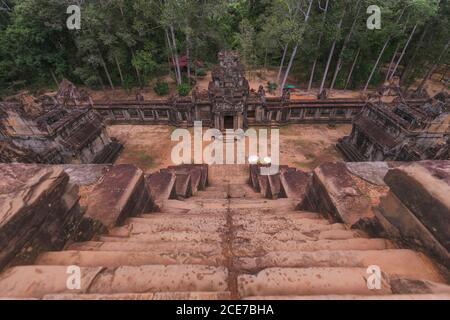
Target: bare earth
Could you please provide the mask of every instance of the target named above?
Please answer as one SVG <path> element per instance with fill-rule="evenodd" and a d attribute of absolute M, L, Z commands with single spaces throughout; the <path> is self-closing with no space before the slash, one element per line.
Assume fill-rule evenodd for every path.
<path fill-rule="evenodd" d="M 305 125 L 295 124 L 280 128 L 280 163 L 306 170 L 311 170 L 323 162 L 341 160 L 342 158 L 341 154 L 336 150 L 335 145 L 338 139 L 350 133 L 351 129 L 351 125 L 338 125 L 333 128 L 323 125 Z M 178 143 L 171 141 L 170 135 L 175 128 L 167 126 L 149 125 L 114 125 L 108 127 L 109 134 L 119 139 L 125 146 L 124 150 L 121 154 L 116 162 L 118 164 L 134 164 L 147 172 L 158 170 L 174 164 L 171 159 L 172 147 Z M 246 156 L 248 157 L 248 140 L 247 140 Z M 204 149 L 210 142 L 203 142 Z M 194 130 L 190 129 L 191 135 Z"/>

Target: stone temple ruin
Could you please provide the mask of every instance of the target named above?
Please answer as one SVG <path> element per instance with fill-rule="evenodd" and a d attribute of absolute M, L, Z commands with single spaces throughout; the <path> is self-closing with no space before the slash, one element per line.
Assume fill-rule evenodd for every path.
<path fill-rule="evenodd" d="M 0 162 L 47 163 L 51 164 L 74 163 L 99 163 L 112 162 L 122 147 L 116 140 L 108 136 L 103 120 L 93 108 L 91 99 L 82 91 L 78 91 L 69 81 L 63 81 L 58 92 L 53 96 L 43 96 L 37 99 L 26 93 L 22 93 L 8 99 L 0 104 Z"/>
<path fill-rule="evenodd" d="M 155 299 L 450 299 L 450 253 L 450 162 L 445 150 L 448 137 L 447 106 L 434 100 L 426 105 L 417 100 L 402 100 L 387 104 L 377 100 L 365 104 L 354 117 L 352 136 L 341 139 L 339 147 L 352 162 L 323 163 L 310 172 L 282 165 L 278 174 L 261 175 L 262 164 L 244 165 L 187 165 L 173 166 L 146 174 L 134 165 L 101 163 L 85 164 L 104 152 L 112 155 L 101 158 L 111 161 L 116 142 L 104 134 L 104 124 L 96 111 L 110 113 L 130 123 L 154 123 L 146 115 L 158 118 L 161 110 L 167 110 L 174 124 L 185 126 L 206 107 L 211 127 L 250 125 L 260 120 L 267 125 L 273 125 L 286 113 L 287 122 L 335 123 L 338 110 L 360 108 L 347 101 L 316 101 L 312 103 L 292 100 L 287 96 L 264 99 L 263 91 L 256 100 L 243 77 L 235 55 L 224 55 L 221 67 L 214 71 L 209 97 L 191 96 L 184 106 L 178 98 L 161 102 L 134 101 L 98 102 L 76 93 L 70 83 L 64 84 L 66 94 L 30 101 L 13 100 L 2 103 L 2 161 L 46 162 L 51 164 L 25 163 L 0 163 L 0 298 L 53 300 L 58 299 Z M 65 142 L 77 132 L 90 131 L 84 147 L 97 152 L 79 155 Z M 80 267 L 81 286 L 73 288 L 67 285 L 68 266 Z M 379 269 L 381 280 L 378 284 L 369 282 L 375 265 Z M 59 156 L 44 157 L 47 153 L 35 147 L 36 141 Z M 255 120 L 245 119 L 255 105 Z M 95 139 L 101 139 L 103 147 L 92 147 Z M 227 72 L 227 68 L 239 71 L 237 77 Z M 310 119 L 303 118 L 311 109 L 315 111 Z M 76 125 L 57 131 L 64 123 Z M 271 112 L 277 113 L 275 120 L 266 117 Z M 98 131 L 86 127 L 98 123 Z M 193 118 L 178 116 L 184 112 Z"/>
<path fill-rule="evenodd" d="M 439 94 L 436 98 L 420 104 L 409 104 L 399 99 L 390 104 L 386 104 L 380 101 L 367 103 L 363 109 L 353 120 L 353 129 L 350 136 L 342 138 L 339 142 L 338 147 L 350 161 L 416 161 L 428 159 L 450 160 L 450 109 L 444 94 Z"/>

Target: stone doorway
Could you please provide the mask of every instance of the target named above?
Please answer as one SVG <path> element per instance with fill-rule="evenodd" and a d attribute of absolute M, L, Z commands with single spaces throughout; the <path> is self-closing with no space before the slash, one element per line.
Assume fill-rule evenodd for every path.
<path fill-rule="evenodd" d="M 224 116 L 224 129 L 233 129 L 234 131 L 234 116 Z"/>

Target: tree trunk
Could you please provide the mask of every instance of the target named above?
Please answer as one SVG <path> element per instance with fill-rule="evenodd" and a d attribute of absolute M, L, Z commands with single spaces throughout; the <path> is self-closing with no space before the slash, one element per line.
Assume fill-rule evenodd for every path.
<path fill-rule="evenodd" d="M 174 67 L 174 71 L 177 84 L 179 84 L 180 80 L 179 81 L 180 77 L 178 73 L 178 70 L 175 65 L 176 60 L 175 59 L 175 55 L 172 46 L 168 30 L 166 29 L 165 28 L 166 39 L 167 37 L 167 42 L 169 49 L 171 57 L 171 60 L 169 64 L 169 68 L 170 68 L 172 64 Z"/>
<path fill-rule="evenodd" d="M 391 69 L 392 69 L 395 59 L 395 58 L 397 55 L 398 51 L 400 47 L 400 43 L 398 43 L 391 60 L 389 65 L 387 73 L 386 72 L 385 83 L 390 77 Z"/>
<path fill-rule="evenodd" d="M 375 64 L 372 69 L 371 73 L 367 81 L 363 91 L 366 92 L 372 78 L 378 65 L 385 50 L 390 40 L 390 36 L 386 41 L 382 49 L 379 54 Z"/>
<path fill-rule="evenodd" d="M 294 48 L 289 61 L 286 71 L 284 75 L 283 80 L 280 87 L 280 93 L 282 93 L 284 89 L 287 79 L 288 76 L 293 63 L 293 61 L 295 57 L 296 53 L 298 49 L 298 43 Z"/>
<path fill-rule="evenodd" d="M 277 84 L 280 85 L 280 79 L 282 71 L 284 64 L 285 59 L 288 47 L 288 45 L 287 43 L 284 47 L 283 53 L 279 69 L 277 77 Z"/>
<path fill-rule="evenodd" d="M 376 62 L 372 69 L 371 73 L 368 79 L 364 88 L 363 92 L 366 92 L 372 78 L 377 68 L 383 54 L 387 46 L 391 39 L 391 36 L 388 36 L 388 37 L 384 44 L 380 53 L 379 54 Z M 399 22 L 405 11 L 405 9 L 404 7 L 401 13 L 396 22 L 397 23 Z"/>
<path fill-rule="evenodd" d="M 100 53 L 100 55 L 101 63 L 105 72 L 109 83 L 112 90 L 115 90 L 110 74 L 107 66 L 103 58 Z"/>
<path fill-rule="evenodd" d="M 435 62 L 430 70 L 429 70 L 417 89 L 416 92 L 418 92 L 422 90 L 426 82 L 432 75 L 438 65 L 448 49 L 450 42 L 450 40 L 449 40 L 444 48 L 441 53 L 437 61 L 435 61 Z"/>
<path fill-rule="evenodd" d="M 120 64 L 116 55 L 114 53 L 114 59 L 116 63 L 120 77 L 122 86 L 124 89 L 125 85 L 125 84 L 122 71 Z"/>
<path fill-rule="evenodd" d="M 319 51 L 321 42 L 323 35 L 323 28 L 322 28 L 322 29 L 317 42 L 316 47 L 318 51 L 318 54 L 317 54 L 313 63 L 313 64 L 310 77 L 307 91 L 309 92 L 311 90 L 312 86 L 313 79 L 315 74 L 315 70 L 317 63 L 319 55 Z M 325 25 L 327 11 L 328 9 L 329 0 L 327 0 L 325 6 L 324 11 L 324 15 L 322 23 L 322 27 Z"/>
<path fill-rule="evenodd" d="M 338 74 L 340 71 L 342 66 L 343 54 L 350 40 L 360 11 L 360 0 L 356 3 L 357 9 L 355 17 L 352 23 L 352 25 L 345 39 L 339 55 L 338 60 L 331 84 L 330 87 L 330 93 L 332 89 L 333 90 Z"/>
<path fill-rule="evenodd" d="M 50 71 L 52 78 L 56 85 L 57 88 L 59 85 L 58 81 L 55 74 L 54 73 L 52 69 L 50 69 Z"/>
<path fill-rule="evenodd" d="M 264 74 L 265 74 L 267 67 L 267 60 L 268 50 L 266 46 L 265 50 L 264 63 Z"/>
<path fill-rule="evenodd" d="M 319 91 L 319 95 L 321 94 L 324 88 L 325 83 L 328 73 L 332 57 L 333 57 L 334 52 L 336 45 L 337 40 L 335 39 L 333 42 L 328 58 L 326 66 L 324 73 Z M 338 30 L 340 29 L 343 21 L 343 15 L 338 24 Z"/>
<path fill-rule="evenodd" d="M 357 60 L 359 56 L 360 52 L 361 49 L 359 47 L 358 50 L 352 65 L 350 71 L 348 75 L 344 89 L 345 91 L 347 88 L 349 83 L 350 83 L 353 72 L 356 65 Z"/>
<path fill-rule="evenodd" d="M 188 81 L 190 82 L 191 75 L 190 62 L 190 37 L 187 32 L 186 37 L 186 50 L 187 68 L 187 73 Z"/>
<path fill-rule="evenodd" d="M 280 89 L 281 91 L 282 92 L 285 86 L 289 73 L 296 55 L 298 48 L 299 43 L 298 42 L 295 46 L 291 55 L 289 63 L 284 76 L 283 79 L 282 84 Z M 307 22 L 309 18 L 313 0 L 310 0 L 308 9 L 306 13 L 304 22 L 306 23 Z"/>
<path fill-rule="evenodd" d="M 170 28 L 172 39 L 174 52 L 175 58 L 176 69 L 178 73 L 178 84 L 179 86 L 182 82 L 180 65 L 179 64 L 179 60 L 176 43 L 176 40 L 173 26 L 171 24 Z"/>
<path fill-rule="evenodd" d="M 409 71 L 410 70 L 411 62 L 414 62 L 416 56 L 419 50 L 420 47 L 421 49 L 422 44 L 428 29 L 428 24 L 424 29 L 416 47 L 415 48 L 413 54 L 409 60 L 408 61 L 402 74 L 401 79 L 402 80 L 405 78 Z"/>
<path fill-rule="evenodd" d="M 140 88 L 142 89 L 143 87 L 140 74 L 138 68 L 134 66 L 133 66 L 135 70 L 139 84 Z M 132 57 L 133 61 L 135 57 L 134 50 L 130 48 Z"/>
<path fill-rule="evenodd" d="M 395 74 L 396 71 L 399 65 L 402 60 L 405 53 L 414 34 L 417 27 L 417 24 L 416 24 L 413 29 L 409 37 L 397 62 L 391 74 L 390 79 L 392 79 Z"/>

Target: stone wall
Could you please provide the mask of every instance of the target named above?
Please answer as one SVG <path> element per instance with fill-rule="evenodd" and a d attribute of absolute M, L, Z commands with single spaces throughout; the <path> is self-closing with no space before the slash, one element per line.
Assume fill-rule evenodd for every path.
<path fill-rule="evenodd" d="M 83 213 L 79 205 L 78 186 L 69 183 L 69 177 L 61 167 L 36 165 L 15 164 L 11 165 L 0 165 L 0 269 L 8 265 L 32 262 L 37 255 L 44 251 L 58 250 L 62 249 L 66 242 L 74 236 Z"/>

